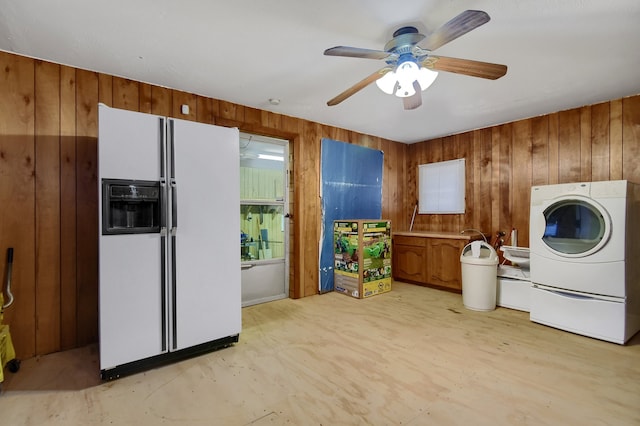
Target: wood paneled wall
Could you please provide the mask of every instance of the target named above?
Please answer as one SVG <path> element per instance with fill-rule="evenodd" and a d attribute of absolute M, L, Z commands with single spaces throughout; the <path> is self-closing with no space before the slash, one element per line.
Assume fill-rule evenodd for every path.
<path fill-rule="evenodd" d="M 97 105 L 101 102 L 113 107 L 238 128 L 243 131 L 290 140 L 291 244 L 290 296 L 296 298 L 317 294 L 320 227 L 319 173 L 320 141 L 325 137 L 379 149 L 385 151 L 383 202 L 383 215 L 395 222 L 401 220 L 405 145 L 379 138 L 167 88 L 0 52 L 0 205 L 0 270 L 6 280 L 6 249 L 14 247 L 13 284 L 14 304 L 5 311 L 5 322 L 9 324 L 19 359 L 80 346 L 98 341 L 98 258 Z M 180 108 L 184 103 L 191 109 L 188 115 L 181 114 Z"/>
<path fill-rule="evenodd" d="M 467 157 L 467 213 L 463 215 L 418 215 L 413 229 L 456 231 L 470 227 L 493 233 L 515 227 L 520 230 L 520 245 L 528 244 L 529 189 L 531 185 L 579 180 L 629 179 L 640 183 L 640 96 L 632 97 L 415 144 L 408 145 L 185 92 L 0 52 L 0 257 L 3 282 L 6 274 L 5 249 L 14 246 L 13 289 L 15 303 L 5 311 L 5 322 L 9 323 L 19 359 L 97 342 L 98 325 L 97 274 L 98 263 L 97 242 L 97 106 L 100 101 L 114 107 L 237 128 L 247 132 L 291 140 L 290 166 L 291 242 L 290 296 L 296 298 L 317 294 L 320 227 L 319 170 L 321 138 L 326 137 L 384 151 L 383 218 L 390 219 L 394 230 L 408 230 L 416 198 L 417 164 L 463 157 Z M 179 112 L 182 104 L 190 106 L 189 116 Z"/>
<path fill-rule="evenodd" d="M 640 184 L 640 95 L 625 98 L 523 120 L 410 145 L 406 163 L 408 186 L 404 214 L 410 218 L 417 195 L 417 169 L 419 164 L 466 157 L 466 213 L 458 215 L 417 215 L 413 230 L 460 231 L 467 228 L 474 228 L 494 236 L 499 230 L 507 233 L 505 243 L 509 244 L 509 231 L 515 227 L 518 231 L 518 245 L 529 247 L 529 211 L 531 186 L 559 183 L 626 179 Z"/>

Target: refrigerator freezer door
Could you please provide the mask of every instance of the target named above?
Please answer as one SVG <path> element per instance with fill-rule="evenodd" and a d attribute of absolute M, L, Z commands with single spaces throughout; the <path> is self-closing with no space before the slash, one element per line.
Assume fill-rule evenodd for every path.
<path fill-rule="evenodd" d="M 163 261 L 162 238 L 160 233 L 121 235 L 102 235 L 102 220 L 99 220 L 99 299 L 100 363 L 102 370 L 159 354 L 168 350 L 166 327 L 162 320 L 166 317 L 166 288 L 163 284 Z M 160 175 L 164 119 L 160 117 L 115 109 L 99 105 L 99 142 L 98 146 L 99 166 L 98 198 L 100 215 L 102 215 L 102 179 L 117 178 L 157 181 Z"/>
<path fill-rule="evenodd" d="M 100 304 L 100 366 L 102 370 L 160 354 L 166 348 L 164 328 L 161 320 L 163 304 L 161 268 L 161 255 L 160 234 L 111 235 L 100 237 L 100 286 L 99 290 Z"/>
<path fill-rule="evenodd" d="M 240 251 L 239 186 L 239 130 L 180 120 L 169 120 L 173 122 L 173 148 L 176 188 L 179 193 L 176 205 L 178 217 L 176 228 L 169 232 L 175 235 L 175 275 L 176 283 L 172 284 L 171 305 L 175 315 L 175 321 L 172 325 L 171 350 L 182 349 L 240 333 L 241 327 L 241 269 L 238 255 Z"/>
<path fill-rule="evenodd" d="M 161 173 L 162 151 L 161 146 L 163 142 L 165 121 L 164 117 L 112 108 L 99 104 L 99 174 L 101 178 L 116 179 L 130 179 L 156 181 L 160 179 Z"/>

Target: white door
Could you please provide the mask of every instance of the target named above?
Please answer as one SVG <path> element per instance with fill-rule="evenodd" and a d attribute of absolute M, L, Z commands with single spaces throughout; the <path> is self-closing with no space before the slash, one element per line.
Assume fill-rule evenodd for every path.
<path fill-rule="evenodd" d="M 169 119 L 169 128 L 173 127 L 173 160 L 175 171 L 175 186 L 170 202 L 175 202 L 177 217 L 172 218 L 177 226 L 168 232 L 175 235 L 175 282 L 172 286 L 171 305 L 175 320 L 171 327 L 173 334 L 172 349 L 181 349 L 240 333 L 241 327 L 240 264 L 237 254 L 240 249 L 240 243 L 237 232 L 240 227 L 237 209 L 239 202 L 239 173 L 238 130 L 181 120 Z"/>
<path fill-rule="evenodd" d="M 241 247 L 240 256 L 242 263 L 242 306 L 247 306 L 288 297 L 289 290 L 288 279 L 288 192 L 287 170 L 288 160 L 288 141 L 256 135 L 240 134 L 240 163 L 241 167 L 240 188 L 240 233 Z"/>
<path fill-rule="evenodd" d="M 545 224 L 544 232 L 541 239 L 545 246 L 555 254 L 568 257 L 585 257 L 601 249 L 608 241 L 611 229 L 609 216 L 605 209 L 592 199 L 580 196 L 564 196 L 556 199 L 542 212 Z"/>

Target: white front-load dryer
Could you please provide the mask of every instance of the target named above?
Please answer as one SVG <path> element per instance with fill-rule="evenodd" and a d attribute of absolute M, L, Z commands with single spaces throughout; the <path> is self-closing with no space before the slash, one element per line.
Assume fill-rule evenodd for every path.
<path fill-rule="evenodd" d="M 640 186 L 626 181 L 604 181 L 537 186 L 532 188 L 530 218 L 530 276 L 532 281 L 530 315 L 532 321 L 580 334 L 622 344 L 640 330 L 640 246 L 637 241 L 640 237 Z"/>
<path fill-rule="evenodd" d="M 602 182 L 572 183 L 543 186 L 534 186 L 531 191 L 530 236 L 531 278 L 532 282 L 580 292 L 618 297 L 625 297 L 625 242 L 627 185 L 627 181 L 606 181 Z"/>

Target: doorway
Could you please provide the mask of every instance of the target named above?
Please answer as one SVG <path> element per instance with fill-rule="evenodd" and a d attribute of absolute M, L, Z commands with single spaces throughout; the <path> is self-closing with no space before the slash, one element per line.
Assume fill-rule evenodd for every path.
<path fill-rule="evenodd" d="M 240 216 L 242 303 L 243 307 L 280 299 L 288 297 L 289 289 L 288 275 L 289 265 L 288 193 L 289 193 L 287 176 L 289 155 L 289 141 L 280 139 L 245 133 L 240 133 Z"/>

